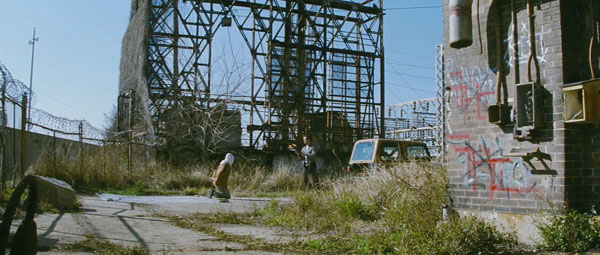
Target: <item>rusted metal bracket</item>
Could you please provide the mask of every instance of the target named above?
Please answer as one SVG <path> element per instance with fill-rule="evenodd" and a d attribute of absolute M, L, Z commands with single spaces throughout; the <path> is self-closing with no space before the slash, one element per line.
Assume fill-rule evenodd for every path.
<path fill-rule="evenodd" d="M 531 168 L 531 174 L 550 175 L 557 175 L 557 171 L 552 169 L 548 166 L 544 160 L 548 160 L 551 161 L 551 155 L 547 153 L 541 152 L 539 146 L 534 152 L 516 153 L 509 153 L 502 156 L 509 157 L 521 157 Z M 538 159 L 543 166 L 545 168 L 541 170 L 536 169 L 536 168 L 531 161 L 534 158 Z"/>

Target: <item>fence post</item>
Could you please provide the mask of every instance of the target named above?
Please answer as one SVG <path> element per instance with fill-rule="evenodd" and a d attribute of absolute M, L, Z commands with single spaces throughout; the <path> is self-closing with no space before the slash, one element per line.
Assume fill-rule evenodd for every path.
<path fill-rule="evenodd" d="M 0 131 L 1 145 L 2 154 L 1 155 L 1 163 L 0 168 L 1 166 L 0 190 L 0 194 L 4 194 L 6 190 L 6 184 L 8 172 L 6 161 L 6 146 L 7 130 L 6 101 L 6 86 L 7 80 L 3 71 L 2 70 L 2 74 L 4 82 L 1 87 L 1 108 L 2 106 L 1 115 L 2 113 L 1 120 L 2 122 Z"/>
<path fill-rule="evenodd" d="M 28 97 L 27 93 L 24 93 L 22 97 L 22 106 L 21 111 L 22 115 L 21 124 L 21 160 L 20 179 L 24 178 L 26 168 L 27 138 L 27 130 L 26 132 L 27 122 Z"/>
<path fill-rule="evenodd" d="M 102 152 L 103 176 L 102 178 L 103 182 L 107 180 L 106 177 L 106 145 L 106 141 L 102 140 Z"/>
<path fill-rule="evenodd" d="M 53 130 L 53 167 L 52 176 L 56 178 L 57 176 L 57 155 L 56 138 L 56 130 Z"/>
<path fill-rule="evenodd" d="M 132 149 L 133 131 L 133 127 L 132 123 L 133 119 L 132 113 L 133 115 L 133 90 L 130 90 L 129 95 L 129 99 L 128 120 L 128 172 L 129 176 L 131 176 L 132 166 Z"/>
<path fill-rule="evenodd" d="M 13 187 L 16 185 L 17 165 L 17 160 L 16 143 L 17 145 L 16 138 L 16 103 L 13 102 L 13 124 L 11 132 L 13 137 L 13 148 L 12 153 L 13 151 L 13 155 L 12 164 L 13 162 L 11 181 L 12 182 L 11 186 Z"/>
<path fill-rule="evenodd" d="M 83 171 L 84 161 L 83 154 L 84 150 L 83 145 L 83 121 L 81 121 L 80 120 L 78 130 L 79 128 L 79 134 L 80 152 L 80 156 L 79 154 L 80 162 L 80 174 L 83 181 L 86 178 L 83 178 Z"/>

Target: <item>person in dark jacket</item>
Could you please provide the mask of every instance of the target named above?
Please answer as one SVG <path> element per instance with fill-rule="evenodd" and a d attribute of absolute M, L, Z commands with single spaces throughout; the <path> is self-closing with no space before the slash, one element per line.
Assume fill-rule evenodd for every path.
<path fill-rule="evenodd" d="M 227 186 L 228 180 L 231 173 L 231 166 L 234 161 L 234 155 L 231 153 L 227 153 L 224 160 L 222 160 L 214 173 L 212 180 L 212 184 L 213 186 L 210 190 L 208 196 L 210 199 L 213 196 L 222 199 L 223 202 L 226 202 L 231 196 Z"/>
<path fill-rule="evenodd" d="M 305 187 L 309 186 L 309 174 L 312 178 L 314 187 L 319 185 L 318 172 L 317 173 L 316 159 L 317 155 L 316 154 L 317 150 L 313 144 L 310 135 L 304 135 L 303 140 L 305 145 L 298 154 L 303 160 L 304 171 L 304 175 L 303 184 Z"/>

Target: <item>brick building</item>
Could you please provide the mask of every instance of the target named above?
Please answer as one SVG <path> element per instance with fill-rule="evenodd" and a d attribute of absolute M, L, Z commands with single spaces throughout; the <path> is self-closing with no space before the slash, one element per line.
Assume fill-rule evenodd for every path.
<path fill-rule="evenodd" d="M 590 0 L 531 0 L 529 9 L 527 0 L 444 0 L 444 78 L 447 105 L 448 178 L 454 208 L 463 213 L 473 213 L 491 219 L 509 229 L 518 230 L 518 235 L 523 238 L 535 236 L 532 220 L 539 210 L 554 206 L 585 210 L 600 202 L 600 101 L 598 89 L 600 85 L 593 81 L 593 77 L 600 77 L 598 41 L 590 42 L 597 34 L 600 3 L 594 3 Z"/>

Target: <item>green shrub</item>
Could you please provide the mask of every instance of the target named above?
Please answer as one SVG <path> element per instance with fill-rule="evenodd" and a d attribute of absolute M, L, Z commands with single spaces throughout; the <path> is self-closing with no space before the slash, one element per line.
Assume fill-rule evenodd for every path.
<path fill-rule="evenodd" d="M 92 235 L 87 235 L 85 240 L 72 244 L 60 247 L 60 246 L 55 250 L 60 251 L 88 252 L 95 254 L 127 255 L 145 255 L 150 254 L 149 250 L 143 246 L 137 245 L 130 247 L 126 247 L 110 242 L 110 241 L 98 238 Z"/>
<path fill-rule="evenodd" d="M 201 194 L 201 190 L 197 188 L 189 187 L 189 186 L 183 189 L 183 194 L 189 196 Z"/>
<path fill-rule="evenodd" d="M 340 214 L 346 216 L 350 216 L 366 221 L 370 221 L 376 219 L 376 212 L 364 204 L 362 201 L 355 197 L 345 197 L 338 202 L 337 204 Z"/>
<path fill-rule="evenodd" d="M 317 199 L 313 194 L 306 192 L 308 193 L 303 193 L 299 194 L 294 198 L 294 202 L 298 209 L 301 213 L 304 213 L 315 210 L 317 209 L 315 205 L 317 203 Z"/>
<path fill-rule="evenodd" d="M 495 226 L 475 217 L 466 217 L 454 219 L 447 223 L 441 224 L 436 234 L 435 242 L 431 242 L 435 253 L 440 254 L 497 254 L 503 251 L 510 251 L 514 250 L 518 243 L 515 233 L 500 233 Z"/>
<path fill-rule="evenodd" d="M 587 251 L 592 248 L 596 248 L 600 246 L 600 222 L 593 219 L 595 211 L 593 209 L 591 213 L 581 213 L 574 211 L 569 211 L 564 215 L 556 214 L 550 217 L 548 224 L 540 224 L 538 227 L 543 239 L 538 245 L 539 249 L 571 252 L 582 252 Z"/>

